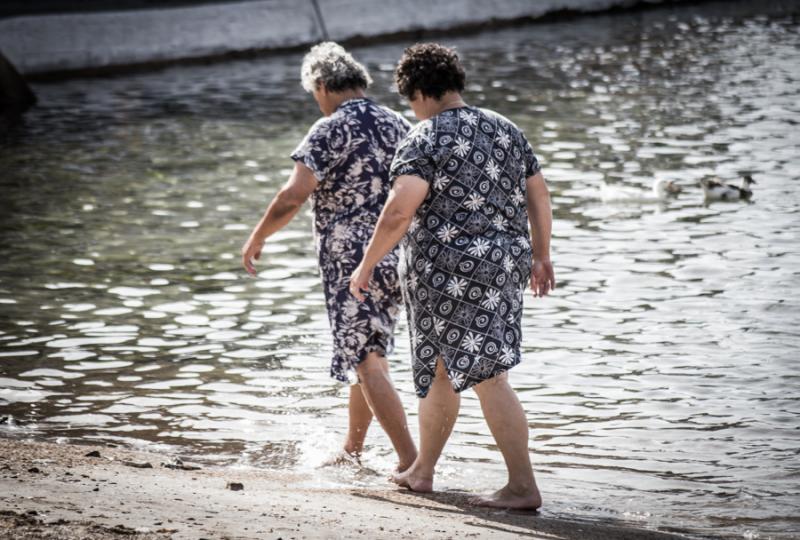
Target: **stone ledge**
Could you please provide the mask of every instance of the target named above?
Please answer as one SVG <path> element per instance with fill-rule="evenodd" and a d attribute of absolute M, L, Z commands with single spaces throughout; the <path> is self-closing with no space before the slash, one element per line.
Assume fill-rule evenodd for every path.
<path fill-rule="evenodd" d="M 171 8 L 23 16 L 0 19 L 0 49 L 23 75 L 38 75 L 56 72 L 103 70 L 116 67 L 162 64 L 187 60 L 240 55 L 255 52 L 296 49 L 327 38 L 347 42 L 370 42 L 385 36 L 408 36 L 416 33 L 445 31 L 518 21 L 528 21 L 558 13 L 597 12 L 679 0 L 498 0 L 491 2 L 476 0 L 451 0 L 434 4 L 429 0 L 408 0 L 401 2 L 386 0 L 256 0 Z"/>

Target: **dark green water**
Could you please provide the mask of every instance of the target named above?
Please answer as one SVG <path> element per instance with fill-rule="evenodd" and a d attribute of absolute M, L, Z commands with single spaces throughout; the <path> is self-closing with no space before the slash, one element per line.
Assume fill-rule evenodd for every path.
<path fill-rule="evenodd" d="M 527 299 L 523 362 L 510 376 L 528 412 L 537 474 L 546 498 L 545 515 L 609 520 L 666 530 L 744 538 L 789 538 L 800 529 L 799 378 L 800 194 L 800 8 L 789 2 L 729 2 L 544 24 L 444 40 L 460 49 L 469 73 L 468 102 L 502 112 L 523 126 L 543 163 L 553 194 L 556 220 L 553 253 L 560 288 L 546 300 Z M 353 474 L 314 468 L 339 444 L 346 427 L 346 389 L 328 378 L 329 328 L 313 253 L 310 218 L 305 213 L 267 244 L 259 278 L 247 278 L 237 262 L 240 245 L 292 165 L 287 155 L 318 115 L 316 105 L 299 87 L 299 54 L 143 74 L 36 85 L 41 103 L 0 148 L 0 411 L 20 424 L 0 426 L 2 436 L 110 441 L 241 466 L 278 467 L 307 473 L 309 485 L 351 485 Z M 439 470 L 439 489 L 486 489 L 504 482 L 504 468 L 470 391 Z M 403 43 L 355 49 L 377 80 L 371 94 L 391 107 L 406 109 L 388 87 Z M 603 203 L 600 185 L 648 189 L 657 177 L 678 180 L 685 192 L 667 203 Z M 705 204 L 698 180 L 713 175 L 736 182 L 747 172 L 758 182 L 753 203 Z M 404 324 L 392 362 L 394 377 L 415 426 L 416 409 Z M 365 462 L 380 472 L 393 466 L 390 444 L 375 426 Z M 383 475 L 357 474 L 357 485 L 383 486 Z"/>

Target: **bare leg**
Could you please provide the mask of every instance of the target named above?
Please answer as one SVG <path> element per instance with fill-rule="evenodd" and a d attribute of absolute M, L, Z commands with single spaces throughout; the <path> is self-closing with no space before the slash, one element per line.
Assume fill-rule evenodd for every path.
<path fill-rule="evenodd" d="M 508 484 L 491 495 L 476 498 L 471 501 L 475 505 L 503 508 L 526 509 L 535 509 L 541 506 L 542 500 L 535 480 L 528 449 L 528 425 L 524 411 L 515 393 L 508 382 L 508 374 L 505 373 L 478 384 L 474 388 L 479 397 L 483 413 L 494 439 L 504 458 L 508 472 Z"/>
<path fill-rule="evenodd" d="M 359 456 L 362 452 L 367 431 L 373 417 L 372 413 L 359 384 L 350 385 L 349 406 L 349 426 L 346 440 L 344 446 L 344 451 L 353 456 Z"/>
<path fill-rule="evenodd" d="M 413 491 L 426 492 L 432 491 L 435 466 L 452 431 L 460 406 L 460 397 L 453 389 L 447 375 L 443 361 L 438 359 L 435 377 L 427 396 L 419 401 L 420 447 L 420 452 L 413 464 L 406 471 L 393 476 L 392 481 Z"/>
<path fill-rule="evenodd" d="M 389 375 L 388 363 L 384 357 L 372 351 L 364 361 L 357 366 L 357 372 L 361 381 L 361 390 L 372 411 L 389 437 L 399 457 L 398 470 L 404 470 L 409 467 L 416 457 L 417 452 L 408 428 L 405 412 L 402 403 Z"/>
<path fill-rule="evenodd" d="M 373 416 L 359 384 L 350 385 L 348 412 L 349 427 L 342 451 L 336 454 L 324 462 L 322 466 L 361 465 L 360 459 L 367 431 Z"/>

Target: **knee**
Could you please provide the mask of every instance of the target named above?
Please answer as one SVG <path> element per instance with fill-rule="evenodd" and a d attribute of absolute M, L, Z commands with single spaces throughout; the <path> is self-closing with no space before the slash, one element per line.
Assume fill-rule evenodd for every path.
<path fill-rule="evenodd" d="M 479 398 L 492 393 L 508 388 L 508 372 L 504 372 L 496 376 L 478 383 L 473 387 Z"/>
<path fill-rule="evenodd" d="M 369 380 L 373 380 L 378 377 L 384 378 L 388 373 L 388 364 L 384 358 L 373 353 L 369 353 L 367 358 L 356 366 L 356 371 L 361 381 L 365 382 Z"/>

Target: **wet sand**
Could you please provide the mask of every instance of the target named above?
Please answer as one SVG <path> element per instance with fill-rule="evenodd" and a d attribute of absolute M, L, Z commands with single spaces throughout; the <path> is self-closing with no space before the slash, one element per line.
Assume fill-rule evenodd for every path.
<path fill-rule="evenodd" d="M 57 444 L 0 438 L 0 538 L 95 539 L 190 539 L 392 538 L 464 538 L 605 539 L 610 540 L 683 538 L 675 535 L 617 526 L 549 518 L 533 513 L 516 513 L 470 507 L 465 503 L 470 494 L 449 492 L 421 495 L 389 486 L 385 489 L 313 489 L 297 485 L 309 478 L 274 470 L 204 467 L 198 470 L 170 469 L 161 464 L 172 463 L 172 456 L 136 452 L 115 447 Z M 242 490 L 230 490 L 230 483 L 242 483 Z M 94 450 L 100 455 L 88 456 Z"/>

